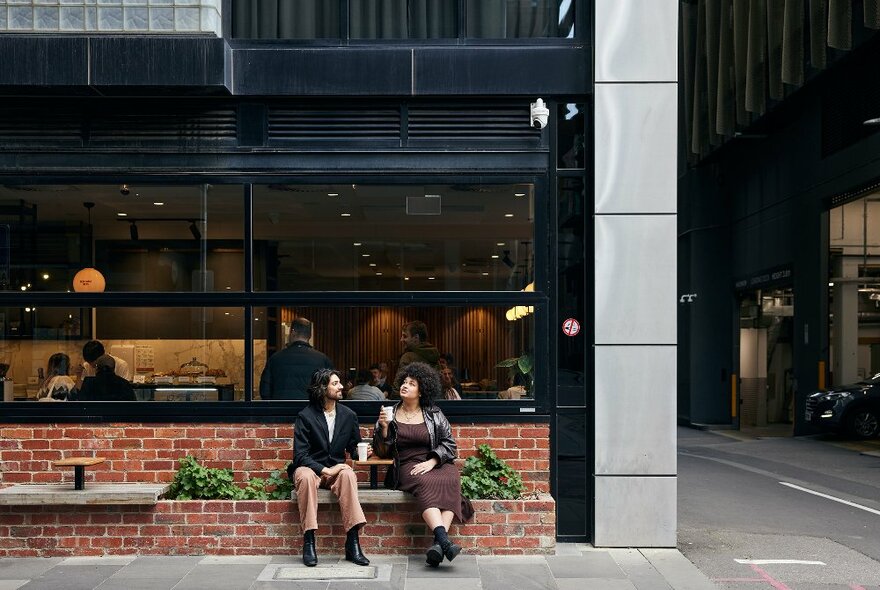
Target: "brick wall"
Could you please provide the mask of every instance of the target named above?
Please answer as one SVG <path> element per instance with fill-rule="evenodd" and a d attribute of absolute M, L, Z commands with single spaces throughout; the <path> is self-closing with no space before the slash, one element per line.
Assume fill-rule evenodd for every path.
<path fill-rule="evenodd" d="M 161 501 L 154 507 L 114 506 L 0 506 L 0 557 L 120 554 L 200 555 L 205 554 L 299 554 L 302 540 L 294 504 L 284 501 Z M 238 481 L 267 476 L 272 470 L 284 468 L 292 457 L 292 425 L 119 423 L 115 424 L 28 424 L 0 426 L 0 487 L 21 483 L 72 483 L 73 469 L 52 469 L 51 461 L 74 456 L 103 456 L 108 461 L 86 470 L 86 487 L 89 482 L 171 482 L 179 459 L 188 453 L 196 456 L 208 466 L 232 468 Z M 555 545 L 555 502 L 545 494 L 534 500 L 474 502 L 477 513 L 471 524 L 453 526 L 453 534 L 467 551 L 476 554 L 512 554 L 551 553 Z M 523 477 L 528 492 L 546 493 L 549 489 L 549 426 L 541 425 L 471 423 L 452 425 L 462 458 L 475 454 L 477 445 L 487 443 Z M 368 523 L 361 540 L 367 554 L 412 554 L 424 551 L 431 536 L 416 510 L 405 505 L 364 505 Z M 319 554 L 340 555 L 344 536 L 337 506 L 320 506 Z M 366 469 L 359 475 L 366 481 Z"/>
<path fill-rule="evenodd" d="M 73 456 L 99 456 L 107 458 L 106 463 L 86 469 L 86 482 L 171 482 L 179 459 L 188 454 L 194 455 L 208 467 L 232 468 L 237 481 L 243 482 L 252 477 L 265 477 L 274 469 L 284 469 L 292 457 L 292 425 L 225 424 L 221 423 L 191 424 L 106 423 L 98 424 L 19 424 L 0 427 L 0 487 L 21 483 L 59 483 L 73 480 L 73 470 L 69 468 L 55 470 L 50 462 Z M 465 458 L 474 454 L 479 444 L 487 443 L 523 477 L 527 491 L 549 492 L 549 426 L 545 424 L 453 424 L 453 434 L 459 446 L 459 456 Z M 372 429 L 362 427 L 362 435 L 368 439 Z"/>
<path fill-rule="evenodd" d="M 83 506 L 0 506 L 0 557 L 31 557 L 140 554 L 145 555 L 296 555 L 301 553 L 302 536 L 294 503 L 283 501 L 213 501 L 161 501 L 154 507 L 116 506 L 99 507 Z M 533 500 L 506 501 L 474 500 L 476 513 L 472 522 L 462 525 L 452 524 L 451 536 L 467 553 L 504 555 L 553 553 L 555 546 L 555 503 L 548 494 Z M 426 550 L 432 538 L 414 505 L 364 505 L 367 522 L 360 537 L 365 554 L 418 554 Z M 318 554 L 334 558 L 342 555 L 345 532 L 337 505 L 319 506 Z"/>

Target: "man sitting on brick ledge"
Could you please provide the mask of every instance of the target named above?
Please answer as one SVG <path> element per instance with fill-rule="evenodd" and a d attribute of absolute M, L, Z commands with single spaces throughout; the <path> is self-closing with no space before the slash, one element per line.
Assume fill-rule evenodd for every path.
<path fill-rule="evenodd" d="M 317 525 L 318 487 L 329 488 L 338 498 L 347 536 L 345 546 L 345 559 L 363 567 L 369 564 L 360 547 L 358 531 L 366 522 L 357 494 L 357 478 L 351 467 L 345 463 L 345 451 L 354 458 L 358 444 L 361 440 L 357 417 L 354 411 L 337 403 L 342 397 L 343 386 L 340 373 L 331 369 L 318 369 L 312 376 L 309 388 L 309 404 L 297 416 L 294 435 L 294 460 L 288 471 L 294 470 L 293 477 L 302 528 L 304 532 L 303 563 L 309 567 L 317 565 L 315 534 Z"/>

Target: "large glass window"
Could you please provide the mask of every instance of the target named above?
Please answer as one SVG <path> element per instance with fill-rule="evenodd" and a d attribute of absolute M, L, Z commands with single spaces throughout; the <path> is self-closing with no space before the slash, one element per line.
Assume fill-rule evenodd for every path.
<path fill-rule="evenodd" d="M 298 185 L 276 184 L 254 187 L 254 233 L 256 257 L 256 290 L 276 291 L 520 291 L 534 280 L 534 186 L 529 184 L 397 185 Z"/>
<path fill-rule="evenodd" d="M 9 237 L 9 260 L 5 268 L 0 259 L 0 287 L 25 291 L 109 291 L 205 292 L 243 289 L 243 194 L 241 186 L 189 185 L 148 185 L 122 183 L 110 185 L 0 185 L 0 238 Z M 81 270 L 95 268 L 99 274 L 88 272 L 74 284 Z"/>
<path fill-rule="evenodd" d="M 351 394 L 359 382 L 375 386 L 386 382 L 389 387 L 383 389 L 383 399 L 395 399 L 393 380 L 400 367 L 416 359 L 439 368 L 446 378 L 444 400 L 529 399 L 534 397 L 532 359 L 534 351 L 534 306 L 470 305 L 434 307 L 295 307 L 281 306 L 256 310 L 256 323 L 263 322 L 266 328 L 254 342 L 255 365 L 260 369 L 255 376 L 254 399 L 306 399 L 307 395 L 303 388 L 290 389 L 289 382 L 273 383 L 271 374 L 262 377 L 268 356 L 280 354 L 274 363 L 298 363 L 303 356 L 301 346 L 293 346 L 299 350 L 282 353 L 288 343 L 303 339 L 295 335 L 291 337 L 291 323 L 299 317 L 310 321 L 312 331 L 309 345 L 327 357 L 346 378 L 345 399 L 366 399 Z M 424 337 L 415 342 L 410 338 L 417 332 L 411 322 L 421 322 Z M 275 375 L 284 375 L 284 370 L 275 365 Z M 510 362 L 522 358 L 522 362 Z"/>
<path fill-rule="evenodd" d="M 95 370 L 83 363 L 92 360 L 85 346 L 91 340 L 99 341 L 106 355 L 114 356 L 114 373 L 130 382 L 136 401 L 230 401 L 243 398 L 244 370 L 244 308 L 212 307 L 103 307 L 95 309 L 36 306 L 20 308 L 0 308 L 0 325 L 3 329 L 0 344 L 7 387 L 12 390 L 7 397 L 19 401 L 35 401 L 53 397 L 57 400 L 78 399 L 76 394 L 69 396 L 59 391 L 65 382 L 72 381 L 79 392 Z M 114 394 L 123 393 L 116 383 L 109 386 Z M 92 395 L 85 401 L 102 401 L 101 395 Z"/>

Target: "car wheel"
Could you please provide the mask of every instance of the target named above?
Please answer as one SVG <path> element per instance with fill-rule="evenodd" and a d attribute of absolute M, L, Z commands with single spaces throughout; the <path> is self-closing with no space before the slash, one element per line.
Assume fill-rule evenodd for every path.
<path fill-rule="evenodd" d="M 867 408 L 859 408 L 850 414 L 847 421 L 849 434 L 857 438 L 872 438 L 880 435 L 880 413 L 877 409 Z"/>

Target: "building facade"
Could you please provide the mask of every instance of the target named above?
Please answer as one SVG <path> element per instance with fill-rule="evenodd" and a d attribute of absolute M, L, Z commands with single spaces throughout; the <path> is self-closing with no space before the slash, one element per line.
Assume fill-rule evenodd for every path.
<path fill-rule="evenodd" d="M 547 488 L 556 500 L 557 538 L 613 546 L 674 546 L 675 492 L 676 225 L 675 172 L 677 3 L 669 1 L 337 0 L 144 2 L 0 3 L 0 92 L 0 162 L 2 210 L 0 274 L 8 400 L 3 406 L 6 423 L 122 424 L 123 433 L 149 423 L 228 423 L 227 435 L 247 437 L 254 425 L 291 423 L 304 403 L 260 386 L 265 360 L 286 346 L 291 320 L 302 316 L 314 322 L 312 343 L 354 382 L 359 371 L 384 363 L 391 380 L 402 353 L 401 326 L 416 319 L 427 326 L 426 337 L 450 368 L 462 399 L 439 401 L 471 451 L 485 430 L 537 490 Z M 138 403 L 37 403 L 57 352 L 77 366 L 83 343 L 94 338 L 130 365 Z M 366 426 L 372 423 L 380 402 L 351 401 Z M 167 477 L 165 464 L 150 476 Z"/>

